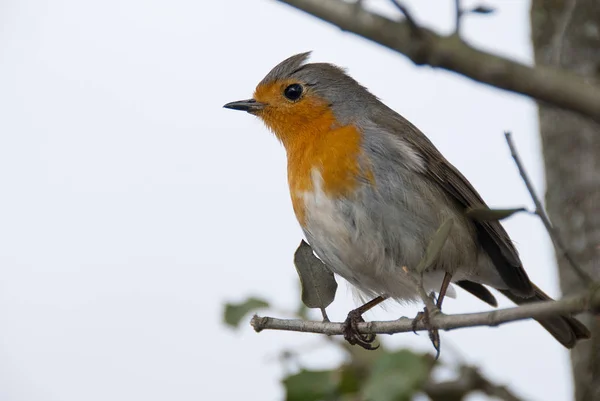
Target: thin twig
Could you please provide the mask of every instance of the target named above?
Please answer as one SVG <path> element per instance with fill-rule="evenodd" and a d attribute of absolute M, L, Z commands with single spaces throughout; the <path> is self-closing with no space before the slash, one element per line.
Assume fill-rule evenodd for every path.
<path fill-rule="evenodd" d="M 396 320 L 358 323 L 358 332 L 365 334 L 392 334 L 416 330 L 421 331 L 430 329 L 449 330 L 461 328 L 481 326 L 497 326 L 504 323 L 532 318 L 538 319 L 559 314 L 575 314 L 587 311 L 598 311 L 600 307 L 600 287 L 596 287 L 579 295 L 567 297 L 557 301 L 549 301 L 530 303 L 515 307 L 495 310 L 487 312 L 447 315 L 440 312 L 430 317 L 428 324 L 422 321 L 413 324 L 414 319 L 403 317 Z M 261 317 L 256 315 L 251 319 L 251 324 L 257 332 L 264 330 L 278 330 L 317 333 L 331 335 L 342 335 L 344 330 L 344 323 L 315 321 L 307 321 L 299 319 L 281 319 L 269 317 Z"/>
<path fill-rule="evenodd" d="M 414 18 L 407 8 L 397 0 L 390 0 L 399 10 L 404 16 L 409 27 L 414 35 L 418 36 L 422 36 L 422 31 L 420 27 L 416 22 Z"/>
<path fill-rule="evenodd" d="M 462 14 L 461 1 L 459 0 L 454 0 L 455 10 L 455 35 L 460 36 L 460 30 L 461 26 Z"/>
<path fill-rule="evenodd" d="M 592 283 L 592 278 L 577 264 L 568 251 L 554 227 L 552 225 L 547 215 L 539 197 L 537 196 L 534 188 L 521 160 L 512 138 L 512 134 L 508 130 L 505 134 L 506 140 L 515 163 L 531 197 L 535 205 L 535 214 L 540 218 L 553 242 L 560 252 L 570 264 L 572 268 L 582 281 L 586 284 Z"/>

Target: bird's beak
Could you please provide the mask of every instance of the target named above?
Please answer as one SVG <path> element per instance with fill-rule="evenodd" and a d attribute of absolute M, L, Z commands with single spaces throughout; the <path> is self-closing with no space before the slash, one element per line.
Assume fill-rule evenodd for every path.
<path fill-rule="evenodd" d="M 245 111 L 249 113 L 254 113 L 263 109 L 266 105 L 266 104 L 258 102 L 254 99 L 247 99 L 249 100 L 244 100 L 231 102 L 224 105 L 223 107 L 229 109 Z"/>

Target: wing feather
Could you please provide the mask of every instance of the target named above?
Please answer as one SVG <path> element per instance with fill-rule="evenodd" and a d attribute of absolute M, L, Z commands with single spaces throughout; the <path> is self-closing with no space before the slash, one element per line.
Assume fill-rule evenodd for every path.
<path fill-rule="evenodd" d="M 438 185 L 464 210 L 473 207 L 481 207 L 486 206 L 485 202 L 470 183 L 451 163 L 446 160 L 429 139 L 407 120 L 392 111 L 392 119 L 388 112 L 375 119 L 376 124 L 402 138 L 422 159 L 425 167 L 417 171 Z M 524 297 L 531 296 L 534 292 L 532 284 L 523 268 L 517 251 L 505 230 L 499 222 L 488 221 L 484 222 L 471 220 L 476 228 L 477 237 L 481 245 L 492 260 L 498 272 L 509 288 L 517 295 Z"/>

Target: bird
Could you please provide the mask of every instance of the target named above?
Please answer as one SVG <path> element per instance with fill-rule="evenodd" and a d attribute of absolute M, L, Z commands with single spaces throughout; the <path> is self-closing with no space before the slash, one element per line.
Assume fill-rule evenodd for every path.
<path fill-rule="evenodd" d="M 429 242 L 445 221 L 452 220 L 452 228 L 435 261 L 422 272 L 422 285 L 425 290 L 439 293 L 436 305 L 440 306 L 445 294 L 454 292 L 451 282 L 492 306 L 497 307 L 497 300 L 487 287 L 494 288 L 518 305 L 551 299 L 529 279 L 510 237 L 498 221 L 479 221 L 469 217 L 466 210 L 488 206 L 461 172 L 451 164 L 419 129 L 385 104 L 338 66 L 327 63 L 308 63 L 311 51 L 291 56 L 274 67 L 257 85 L 252 98 L 228 103 L 222 107 L 249 113 L 261 119 L 283 145 L 287 156 L 287 175 L 293 211 L 311 248 L 330 270 L 350 283 L 362 298 L 372 300 L 348 314 L 345 338 L 368 349 L 375 336 L 359 335 L 356 325 L 365 311 L 389 298 L 402 302 L 414 302 L 420 300 L 417 288 L 404 271 L 414 271 L 424 256 Z M 558 314 L 536 320 L 564 347 L 573 348 L 578 340 L 591 337 L 589 330 L 573 316 Z"/>

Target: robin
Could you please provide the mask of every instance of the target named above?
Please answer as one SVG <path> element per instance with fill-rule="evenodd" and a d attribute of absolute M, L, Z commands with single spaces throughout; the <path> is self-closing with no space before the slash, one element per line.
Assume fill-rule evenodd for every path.
<path fill-rule="evenodd" d="M 253 98 L 226 104 L 225 108 L 244 111 L 259 117 L 283 144 L 287 154 L 289 187 L 294 211 L 307 240 L 317 255 L 331 270 L 351 283 L 363 298 L 373 300 L 350 313 L 346 322 L 346 339 L 367 348 L 374 337 L 359 334 L 355 327 L 362 313 L 388 298 L 406 302 L 420 300 L 416 287 L 403 269 L 413 270 L 422 259 L 428 244 L 440 226 L 449 219 L 453 220 L 452 230 L 435 263 L 423 272 L 424 290 L 437 292 L 439 308 L 446 292 L 452 293 L 451 282 L 493 306 L 497 306 L 497 300 L 485 286 L 495 288 L 518 305 L 552 299 L 531 282 L 507 233 L 498 221 L 474 221 L 464 214 L 468 208 L 485 206 L 485 202 L 470 183 L 438 150 L 421 131 L 386 105 L 338 67 L 327 63 L 306 63 L 310 52 L 291 56 L 273 68 L 256 87 Z M 539 323 L 565 347 L 572 348 L 579 339 L 589 338 L 590 334 L 584 325 L 571 316 L 557 315 L 538 319 Z"/>

